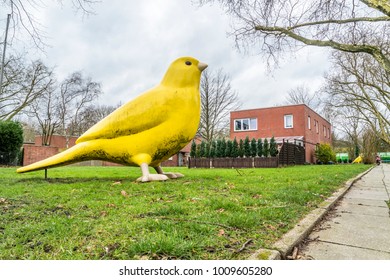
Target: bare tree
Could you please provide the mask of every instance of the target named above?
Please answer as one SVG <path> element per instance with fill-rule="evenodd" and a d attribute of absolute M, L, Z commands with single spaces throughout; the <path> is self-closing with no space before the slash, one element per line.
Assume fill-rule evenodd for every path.
<path fill-rule="evenodd" d="M 53 70 L 49 68 L 39 60 L 34 61 L 29 64 L 26 64 L 24 59 L 20 57 L 11 56 L 6 63 L 4 69 L 4 80 L 0 97 L 0 119 L 5 120 L 10 120 L 20 113 L 36 99 L 45 94 L 54 83 Z"/>
<path fill-rule="evenodd" d="M 332 104 L 344 118 L 344 120 L 352 120 L 357 123 L 362 123 L 369 126 L 371 130 L 377 133 L 377 136 L 387 143 L 390 143 L 390 74 L 386 71 L 379 67 L 377 62 L 370 55 L 365 55 L 334 53 L 334 62 L 333 73 L 326 76 L 327 82 L 324 91 L 328 93 Z M 352 108 L 352 114 L 344 115 L 348 112 L 347 108 Z M 346 127 L 350 126 L 352 124 L 347 124 Z"/>
<path fill-rule="evenodd" d="M 217 137 L 225 134 L 229 126 L 229 117 L 230 111 L 237 110 L 240 106 L 237 92 L 232 89 L 229 76 L 220 69 L 216 72 L 211 72 L 207 70 L 203 72 L 200 86 L 201 98 L 201 119 L 198 134 L 209 143 Z"/>
<path fill-rule="evenodd" d="M 226 12 L 233 17 L 233 33 L 238 47 L 259 46 L 261 52 L 271 61 L 277 62 L 280 54 L 286 51 L 294 51 L 305 45 L 331 48 L 339 51 L 351 53 L 364 53 L 373 57 L 383 69 L 390 73 L 390 59 L 389 54 L 384 48 L 389 42 L 390 5 L 388 0 L 310 0 L 306 1 L 298 0 L 198 0 L 201 5 L 211 2 L 219 2 Z M 375 38 L 380 38 L 379 43 Z"/>
<path fill-rule="evenodd" d="M 321 103 L 319 94 L 317 93 L 311 93 L 309 88 L 305 85 L 300 85 L 296 87 L 289 90 L 287 94 L 286 101 L 287 104 L 305 104 L 311 108 L 315 110 L 319 109 Z"/>
<path fill-rule="evenodd" d="M 81 72 L 74 72 L 62 82 L 59 88 L 59 99 L 58 110 L 61 126 L 61 134 L 67 138 L 67 145 L 69 136 L 79 136 L 73 129 L 77 127 L 77 123 L 79 122 L 82 111 L 84 110 L 97 99 L 102 92 L 100 83 L 92 81 L 91 77 L 84 78 Z"/>
<path fill-rule="evenodd" d="M 42 26 L 39 22 L 34 15 L 34 12 L 45 9 L 45 5 L 44 1 L 40 0 L 0 0 L 0 6 L 4 12 L 4 10 L 11 14 L 11 38 L 17 37 L 17 32 L 26 32 L 32 40 L 35 46 L 42 50 L 46 46 L 45 42 L 45 35 Z M 93 13 L 93 5 L 102 1 L 96 0 L 58 0 L 59 4 L 63 5 L 65 1 L 66 2 L 71 2 L 71 4 L 75 9 L 77 11 L 81 11 L 84 15 Z"/>
<path fill-rule="evenodd" d="M 74 72 L 57 86 L 54 86 L 39 98 L 38 97 L 30 107 L 31 111 L 30 115 L 34 116 L 38 122 L 42 132 L 43 141 L 44 145 L 50 145 L 51 136 L 55 132 L 66 137 L 66 144 L 68 145 L 70 136 L 79 136 L 81 132 L 79 126 L 81 122 L 84 111 L 88 109 L 97 99 L 102 92 L 100 83 L 94 82 L 90 77 L 84 78 L 81 72 Z"/>
<path fill-rule="evenodd" d="M 29 107 L 28 116 L 38 123 L 39 130 L 42 140 L 42 145 L 50 146 L 52 136 L 56 130 L 60 127 L 60 121 L 58 113 L 58 98 L 56 95 L 56 93 L 54 85 L 48 89 L 45 94 L 34 100 Z"/>
<path fill-rule="evenodd" d="M 87 130 L 92 126 L 114 111 L 115 109 L 119 107 L 119 105 L 117 106 L 101 105 L 96 104 L 92 104 L 90 105 L 80 112 L 78 121 L 70 124 L 70 128 L 69 130 L 73 131 L 73 134 L 78 136 L 85 132 Z"/>
<path fill-rule="evenodd" d="M 348 106 L 338 106 L 341 105 L 337 103 L 333 105 L 334 100 L 330 99 L 326 101 L 325 108 L 328 108 L 328 112 L 332 115 L 332 122 L 334 136 L 338 140 L 333 142 L 336 147 L 338 146 L 337 143 L 342 143 L 348 150 L 351 160 L 357 157 L 362 149 L 362 141 L 363 133 L 366 128 L 366 124 L 361 121 L 359 116 L 359 112 L 355 108 Z"/>

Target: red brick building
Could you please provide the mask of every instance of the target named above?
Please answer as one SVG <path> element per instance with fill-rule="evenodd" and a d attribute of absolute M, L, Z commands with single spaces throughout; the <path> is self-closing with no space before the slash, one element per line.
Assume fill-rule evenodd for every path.
<path fill-rule="evenodd" d="M 188 159 L 190 154 L 192 141 L 191 140 L 182 150 L 181 148 L 180 152 L 174 155 L 170 158 L 167 160 L 161 163 L 161 166 L 164 167 L 171 166 L 169 167 L 180 166 L 187 166 L 188 164 Z"/>
<path fill-rule="evenodd" d="M 314 155 L 316 144 L 325 143 L 332 144 L 331 129 L 331 124 L 305 104 L 293 105 L 235 111 L 230 113 L 230 138 L 244 139 L 248 135 L 250 139 L 267 138 L 275 137 L 276 141 L 280 144 L 283 140 L 291 142 L 295 141 L 305 146 L 306 150 L 306 162 L 315 163 L 315 155 Z"/>

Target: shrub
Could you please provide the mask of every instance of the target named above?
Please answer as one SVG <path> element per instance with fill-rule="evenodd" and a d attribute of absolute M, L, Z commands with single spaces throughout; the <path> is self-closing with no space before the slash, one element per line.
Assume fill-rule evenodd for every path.
<path fill-rule="evenodd" d="M 18 160 L 18 156 L 20 155 L 21 148 L 23 144 L 23 129 L 21 124 L 17 122 L 11 121 L 0 121 L 0 164 L 11 165 L 16 165 Z"/>
<path fill-rule="evenodd" d="M 268 142 L 267 138 L 264 139 L 263 148 L 263 153 L 264 157 L 268 157 L 269 155 L 269 151 L 270 151 Z"/>
<path fill-rule="evenodd" d="M 251 150 L 251 155 L 252 157 L 256 157 L 257 153 L 257 143 L 255 138 L 254 137 L 251 141 L 250 145 L 251 147 L 250 146 Z"/>
<path fill-rule="evenodd" d="M 326 143 L 322 143 L 317 146 L 315 153 L 317 160 L 318 161 L 323 163 L 336 162 L 336 155 L 334 151 L 332 149 L 330 145 Z"/>
<path fill-rule="evenodd" d="M 244 141 L 244 156 L 248 158 L 251 156 L 251 150 L 249 137 L 247 136 Z"/>
<path fill-rule="evenodd" d="M 224 153 L 223 148 L 223 144 L 221 139 L 218 139 L 216 142 L 216 157 L 219 158 L 223 157 Z"/>
<path fill-rule="evenodd" d="M 226 155 L 226 146 L 227 144 L 225 138 L 222 138 L 221 143 L 221 148 L 220 146 L 221 152 L 220 150 L 221 157 L 225 157 Z"/>
<path fill-rule="evenodd" d="M 239 147 L 238 152 L 239 157 L 243 157 L 245 152 L 244 149 L 244 143 L 243 139 L 240 139 L 239 143 Z"/>
<path fill-rule="evenodd" d="M 263 143 L 261 138 L 259 138 L 257 142 L 257 154 L 260 158 L 261 157 L 263 156 Z"/>
<path fill-rule="evenodd" d="M 210 149 L 209 156 L 212 158 L 216 157 L 216 153 L 217 145 L 216 141 L 212 141 Z"/>
<path fill-rule="evenodd" d="M 227 139 L 226 145 L 225 156 L 228 157 L 232 157 L 233 142 L 229 139 L 228 141 Z"/>
<path fill-rule="evenodd" d="M 195 140 L 193 140 L 191 145 L 190 156 L 190 157 L 194 158 L 196 156 L 196 152 L 197 146 L 195 142 Z"/>
<path fill-rule="evenodd" d="M 205 147 L 206 151 L 205 149 L 205 157 L 210 157 L 210 153 L 211 147 L 210 142 L 206 142 Z"/>
<path fill-rule="evenodd" d="M 277 156 L 278 153 L 277 144 L 273 136 L 270 141 L 270 147 L 269 152 L 271 157 L 273 157 Z"/>
<path fill-rule="evenodd" d="M 232 146 L 232 150 L 231 157 L 236 158 L 239 156 L 239 145 L 236 138 L 234 138 Z"/>
<path fill-rule="evenodd" d="M 206 148 L 206 142 L 204 141 L 202 141 L 200 145 L 199 153 L 199 157 L 206 157 L 208 156 L 208 152 Z"/>

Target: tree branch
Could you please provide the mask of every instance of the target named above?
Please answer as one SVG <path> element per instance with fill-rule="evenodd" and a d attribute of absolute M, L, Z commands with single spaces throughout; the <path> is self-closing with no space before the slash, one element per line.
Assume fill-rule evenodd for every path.
<path fill-rule="evenodd" d="M 258 25 L 254 27 L 256 31 L 282 34 L 303 43 L 307 45 L 323 47 L 330 47 L 334 49 L 346 52 L 355 53 L 366 53 L 371 55 L 386 71 L 386 72 L 390 73 L 390 61 L 387 57 L 378 46 L 368 45 L 363 45 L 345 44 L 341 43 L 331 40 L 316 40 L 307 38 L 300 35 L 294 32 L 289 29 L 281 27 L 271 27 Z"/>

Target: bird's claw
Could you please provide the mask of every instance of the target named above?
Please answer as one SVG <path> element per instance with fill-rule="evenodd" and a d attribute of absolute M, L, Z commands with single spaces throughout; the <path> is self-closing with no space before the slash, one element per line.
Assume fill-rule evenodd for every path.
<path fill-rule="evenodd" d="M 137 179 L 137 182 L 142 182 L 159 181 L 165 181 L 169 179 L 169 177 L 165 175 L 161 174 L 150 174 L 142 176 Z"/>

